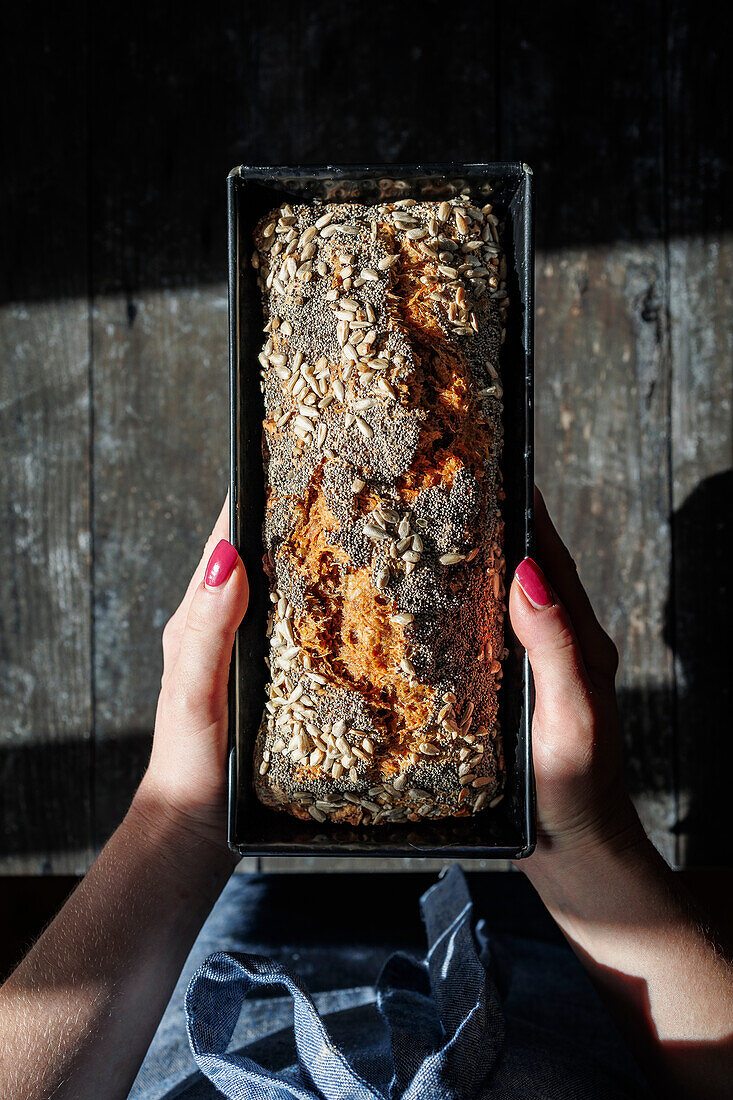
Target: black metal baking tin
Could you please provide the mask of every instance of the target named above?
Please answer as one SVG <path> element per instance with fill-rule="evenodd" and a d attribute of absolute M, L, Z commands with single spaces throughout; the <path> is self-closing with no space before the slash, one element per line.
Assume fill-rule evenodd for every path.
<path fill-rule="evenodd" d="M 261 437 L 263 411 L 258 358 L 262 340 L 262 304 L 251 262 L 253 228 L 263 213 L 284 202 L 313 200 L 375 202 L 402 197 L 438 199 L 452 196 L 468 184 L 474 194 L 491 193 L 491 202 L 505 225 L 504 238 L 511 304 L 502 361 L 505 436 L 503 462 L 506 496 L 504 507 L 507 576 L 533 546 L 533 288 L 534 276 L 533 179 L 531 170 L 521 163 L 295 167 L 237 167 L 228 176 L 230 365 L 230 535 L 246 566 L 250 583 L 250 606 L 235 642 L 230 679 L 228 842 L 241 855 L 341 855 L 479 858 L 520 858 L 531 854 L 535 844 L 535 804 L 530 735 L 533 690 L 527 658 L 515 647 L 505 662 L 500 704 L 507 775 L 507 793 L 498 807 L 472 818 L 358 828 L 345 825 L 306 823 L 262 806 L 252 786 L 253 747 L 266 696 L 266 619 L 269 603 L 267 581 L 262 568 L 264 497 Z"/>

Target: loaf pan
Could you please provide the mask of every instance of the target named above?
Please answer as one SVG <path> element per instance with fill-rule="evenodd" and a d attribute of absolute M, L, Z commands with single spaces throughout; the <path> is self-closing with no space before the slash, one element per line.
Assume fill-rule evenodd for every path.
<path fill-rule="evenodd" d="M 258 357 L 262 341 L 262 302 L 250 262 L 253 227 L 275 205 L 312 200 L 378 202 L 400 198 L 440 199 L 452 196 L 468 185 L 476 198 L 490 199 L 504 226 L 503 244 L 507 259 L 510 306 L 502 363 L 505 437 L 503 459 L 506 495 L 504 510 L 508 580 L 518 562 L 533 549 L 533 177 L 530 169 L 522 163 L 450 164 L 295 167 L 236 167 L 228 178 L 230 370 L 230 537 L 245 563 L 250 583 L 250 607 L 236 638 L 230 676 L 228 841 L 232 850 L 244 855 L 520 858 L 531 854 L 535 843 L 535 806 L 530 735 L 533 695 L 529 665 L 506 631 L 510 653 L 505 661 L 500 706 L 507 780 L 505 797 L 497 807 L 470 818 L 358 827 L 328 823 L 306 823 L 262 805 L 254 793 L 252 778 L 254 744 L 266 697 L 266 619 L 269 605 L 267 580 L 262 567 L 264 494 L 261 436 L 263 413 Z"/>

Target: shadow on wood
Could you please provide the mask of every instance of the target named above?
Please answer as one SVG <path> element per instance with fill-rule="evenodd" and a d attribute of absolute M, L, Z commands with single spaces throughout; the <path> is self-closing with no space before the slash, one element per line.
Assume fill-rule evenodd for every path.
<path fill-rule="evenodd" d="M 731 659 L 731 623 L 733 619 L 733 510 L 733 469 L 703 480 L 672 517 L 673 550 L 675 566 L 666 607 L 665 640 L 675 654 L 676 686 L 676 737 L 678 746 L 680 804 L 678 826 L 681 848 L 681 862 L 700 867 L 725 862 L 729 853 L 727 841 L 730 831 L 731 781 L 733 770 Z"/>
<path fill-rule="evenodd" d="M 236 163 L 305 163 L 523 159 L 538 175 L 538 243 L 541 247 L 655 237 L 664 232 L 665 128 L 684 129 L 690 118 L 664 117 L 667 103 L 695 111 L 692 80 L 703 109 L 733 99 L 733 69 L 721 61 L 730 11 L 707 0 L 679 11 L 661 0 L 607 6 L 467 3 L 449 12 L 435 0 L 390 6 L 389 32 L 376 43 L 363 22 L 360 6 L 325 0 L 314 4 L 229 5 L 218 18 L 207 7 L 184 6 L 174 19 L 158 4 L 64 11 L 49 4 L 44 19 L 22 4 L 9 10 L 4 92 L 8 185 L 3 192 L 6 269 L 2 298 L 20 300 L 58 294 L 60 268 L 67 292 L 136 293 L 145 288 L 225 279 L 224 176 Z M 729 172 L 729 126 L 721 109 L 713 125 L 695 126 L 695 177 L 685 189 L 691 209 L 674 230 L 693 231 Z M 730 227 L 731 206 L 716 203 L 716 232 Z M 90 232 L 78 232 L 79 213 Z M 451 33 L 436 33 L 447 19 Z"/>

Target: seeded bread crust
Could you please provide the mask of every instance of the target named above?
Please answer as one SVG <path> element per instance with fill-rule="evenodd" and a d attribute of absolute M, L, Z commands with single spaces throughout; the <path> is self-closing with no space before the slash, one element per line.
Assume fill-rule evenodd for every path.
<path fill-rule="evenodd" d="M 507 303 L 498 222 L 489 204 L 478 210 L 465 195 L 441 203 L 404 200 L 375 206 L 317 203 L 275 209 L 256 226 L 253 260 L 263 294 L 266 338 L 260 357 L 265 408 L 263 451 L 266 476 L 265 565 L 271 584 L 269 695 L 255 747 L 255 788 L 261 802 L 302 819 L 366 825 L 475 814 L 502 799 L 504 765 L 498 719 L 505 606 L 501 471 L 502 403 L 499 362 Z"/>

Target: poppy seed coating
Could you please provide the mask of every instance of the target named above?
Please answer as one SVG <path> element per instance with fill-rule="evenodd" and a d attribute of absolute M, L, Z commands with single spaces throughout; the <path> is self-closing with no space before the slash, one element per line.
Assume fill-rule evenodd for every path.
<path fill-rule="evenodd" d="M 266 478 L 265 563 L 271 586 L 268 698 L 255 748 L 255 785 L 260 801 L 304 819 L 370 825 L 474 814 L 501 799 L 504 769 L 496 702 L 502 674 L 505 603 L 501 472 L 502 400 L 499 361 L 508 304 L 497 217 L 464 194 L 449 201 L 283 205 L 256 226 L 254 256 L 267 321 L 260 359 L 265 411 L 263 451 Z"/>

